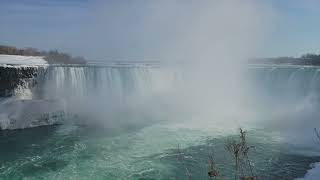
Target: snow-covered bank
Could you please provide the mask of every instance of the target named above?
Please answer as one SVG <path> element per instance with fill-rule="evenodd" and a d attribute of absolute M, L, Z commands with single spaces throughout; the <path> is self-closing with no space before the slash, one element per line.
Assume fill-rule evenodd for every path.
<path fill-rule="evenodd" d="M 29 56 L 11 55 L 6 55 L 0 54 L 0 65 L 30 65 L 28 66 L 37 65 L 44 65 L 48 64 L 44 57 L 40 56 Z"/>
<path fill-rule="evenodd" d="M 320 162 L 316 163 L 311 164 L 311 168 L 313 169 L 308 170 L 306 174 L 303 178 L 298 178 L 295 180 L 319 180 L 320 178 Z"/>

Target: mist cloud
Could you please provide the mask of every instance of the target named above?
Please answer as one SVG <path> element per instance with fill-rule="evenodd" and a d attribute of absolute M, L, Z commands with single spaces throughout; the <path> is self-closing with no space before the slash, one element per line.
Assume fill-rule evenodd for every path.
<path fill-rule="evenodd" d="M 101 57 L 118 60 L 157 60 L 164 61 L 196 60 L 212 59 L 213 57 L 228 56 L 239 58 L 241 56 L 250 56 L 258 46 L 267 30 L 270 23 L 271 8 L 260 1 L 247 0 L 243 1 L 235 0 L 222 1 L 216 0 L 192 1 L 193 0 L 182 1 L 178 0 L 168 1 L 169 0 L 161 1 L 137 0 L 139 1 L 98 1 L 94 6 L 94 12 L 89 21 L 86 29 L 81 33 L 86 33 L 85 37 L 80 34 L 85 41 L 92 54 L 97 53 Z"/>

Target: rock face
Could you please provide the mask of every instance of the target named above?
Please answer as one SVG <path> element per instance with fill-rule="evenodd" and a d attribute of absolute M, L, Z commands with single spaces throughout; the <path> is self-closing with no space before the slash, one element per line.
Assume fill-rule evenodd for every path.
<path fill-rule="evenodd" d="M 15 89 L 25 86 L 31 86 L 35 85 L 36 81 L 35 80 L 39 72 L 39 67 L 27 66 L 0 66 L 0 97 L 9 97 L 14 95 L 15 93 Z M 25 88 L 29 88 L 31 87 L 27 87 Z"/>

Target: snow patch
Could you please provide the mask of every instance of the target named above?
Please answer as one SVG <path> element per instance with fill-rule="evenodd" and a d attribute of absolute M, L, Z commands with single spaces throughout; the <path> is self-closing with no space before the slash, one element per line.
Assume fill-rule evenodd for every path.
<path fill-rule="evenodd" d="M 1 66 L 19 65 L 44 65 L 48 64 L 46 60 L 45 60 L 43 56 L 30 56 L 12 55 L 6 55 L 0 54 L 0 64 Z"/>
<path fill-rule="evenodd" d="M 306 174 L 303 178 L 298 178 L 295 180 L 319 180 L 320 178 L 320 162 L 315 163 L 311 164 L 311 168 L 313 169 L 308 170 Z"/>

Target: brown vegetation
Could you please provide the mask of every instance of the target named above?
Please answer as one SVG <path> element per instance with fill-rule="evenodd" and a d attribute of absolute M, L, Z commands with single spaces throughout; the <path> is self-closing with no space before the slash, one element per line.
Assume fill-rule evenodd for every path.
<path fill-rule="evenodd" d="M 45 60 L 50 64 L 85 64 L 86 62 L 85 58 L 81 57 L 73 57 L 67 53 L 59 52 L 57 50 L 45 51 L 39 51 L 38 49 L 32 48 L 28 48 L 20 49 L 12 46 L 8 46 L 0 45 L 0 54 L 13 55 L 33 56 L 44 56 Z"/>
<path fill-rule="evenodd" d="M 243 131 L 240 127 L 240 134 L 239 139 L 235 140 L 236 139 L 228 139 L 225 143 L 225 148 L 230 154 L 235 163 L 234 166 L 235 180 L 258 180 L 257 176 L 254 175 L 253 168 L 249 159 L 248 154 L 249 150 L 253 147 L 252 146 L 248 146 L 246 139 L 246 131 Z M 217 179 L 225 179 L 221 174 L 217 168 L 215 164 L 215 162 L 213 156 L 209 156 L 209 168 L 208 175 L 210 178 Z"/>
<path fill-rule="evenodd" d="M 254 173 L 253 168 L 249 159 L 248 155 L 249 151 L 254 146 L 250 146 L 247 144 L 246 135 L 246 131 L 243 131 L 240 127 L 240 134 L 239 139 L 233 139 L 235 138 L 228 139 L 225 143 L 225 148 L 230 154 L 235 164 L 234 165 L 234 175 L 235 173 L 234 179 L 237 180 L 258 180 L 258 178 Z M 213 154 L 211 154 L 210 156 L 209 154 L 208 166 L 208 170 L 207 174 L 210 179 L 220 180 L 224 180 L 227 179 L 218 169 L 215 162 Z M 184 154 L 181 150 L 179 145 L 178 144 L 177 155 L 176 153 L 178 162 L 182 165 L 185 171 L 185 179 L 191 180 L 192 178 L 192 174 L 190 170 L 187 166 L 184 161 Z M 320 140 L 320 135 L 319 138 Z M 230 174 L 232 173 L 231 171 Z"/>
<path fill-rule="evenodd" d="M 248 157 L 248 153 L 252 146 L 248 146 L 246 139 L 246 131 L 243 131 L 240 127 L 240 136 L 239 140 L 230 139 L 225 143 L 225 147 L 226 149 L 231 155 L 235 163 L 235 178 L 236 180 L 240 179 L 247 180 L 256 180 L 257 178 L 253 173 L 253 169 L 249 159 Z"/>
<path fill-rule="evenodd" d="M 261 58 L 249 59 L 248 62 L 250 64 L 282 64 L 301 65 L 305 65 L 316 66 L 320 66 L 320 54 L 307 53 L 299 57 L 283 57 L 265 58 Z"/>

